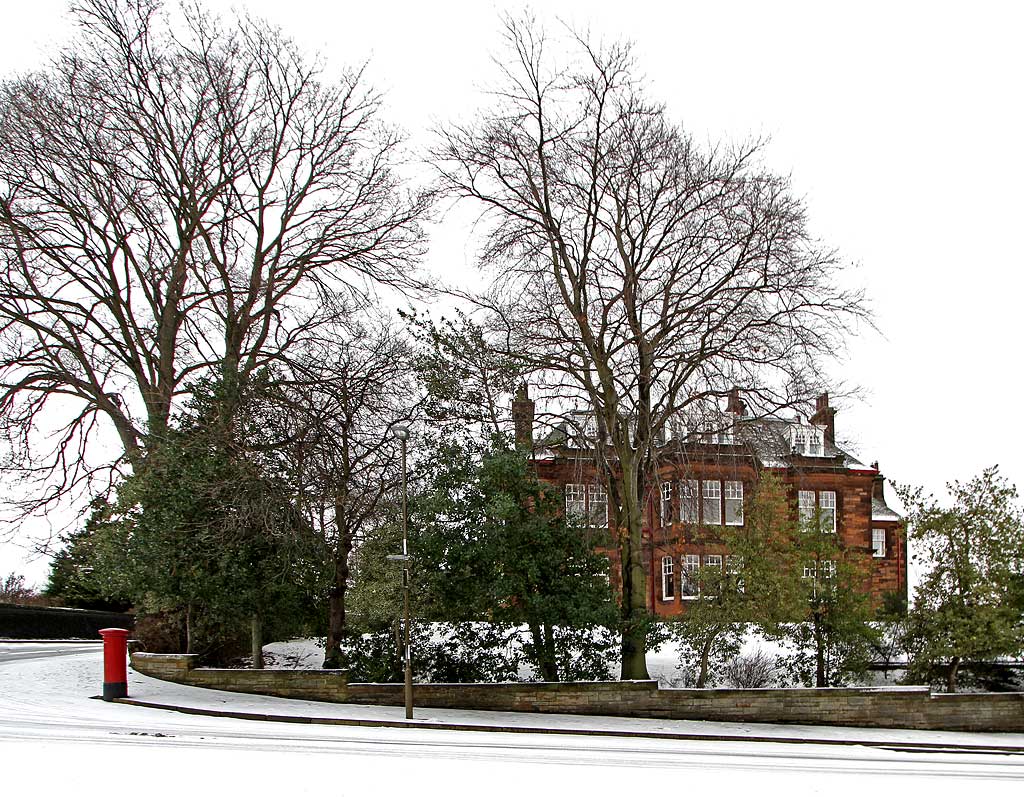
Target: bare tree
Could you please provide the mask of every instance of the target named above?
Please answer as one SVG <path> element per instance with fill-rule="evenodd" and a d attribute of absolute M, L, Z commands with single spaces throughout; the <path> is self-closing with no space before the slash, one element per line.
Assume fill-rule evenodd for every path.
<path fill-rule="evenodd" d="M 0 87 L 0 418 L 12 452 L 8 468 L 49 483 L 24 508 L 35 511 L 98 475 L 92 465 L 138 465 L 193 380 L 205 377 L 241 382 L 260 367 L 287 359 L 289 349 L 328 330 L 346 311 L 348 297 L 362 298 L 381 283 L 404 291 L 420 286 L 413 267 L 424 242 L 418 223 L 429 197 L 405 192 L 394 170 L 400 139 L 377 121 L 380 97 L 367 88 L 359 68 L 325 81 L 321 64 L 308 61 L 279 31 L 247 18 L 224 23 L 189 5 L 176 17 L 163 14 L 159 0 L 81 0 L 72 7 L 81 35 L 46 68 Z M 118 453 L 96 454 L 97 430 L 109 425 L 117 433 Z"/>
<path fill-rule="evenodd" d="M 0 603 L 6 603 L 21 604 L 39 596 L 34 589 L 26 585 L 24 576 L 12 572 L 0 579 Z"/>
<path fill-rule="evenodd" d="M 780 679 L 778 657 L 765 651 L 761 647 L 757 647 L 748 654 L 739 654 L 726 663 L 724 670 L 723 679 L 727 688 L 740 689 L 764 689 L 777 684 Z"/>
<path fill-rule="evenodd" d="M 526 359 L 558 408 L 580 402 L 596 417 L 595 459 L 609 486 L 621 568 L 622 678 L 646 678 L 645 647 L 646 581 L 641 554 L 643 515 L 656 471 L 660 437 L 683 418 L 692 422 L 676 436 L 721 428 L 728 422 L 717 403 L 738 385 L 751 412 L 765 415 L 807 401 L 822 384 L 820 360 L 841 349 L 847 321 L 864 316 L 861 295 L 836 284 L 839 259 L 809 236 L 803 202 L 792 195 L 789 182 L 760 166 L 762 142 L 701 147 L 668 117 L 665 108 L 645 98 L 628 46 L 595 47 L 582 37 L 570 37 L 578 59 L 567 66 L 552 62 L 552 43 L 532 20 L 506 22 L 508 50 L 493 103 L 476 121 L 444 127 L 434 153 L 443 185 L 451 196 L 479 201 L 488 235 L 481 259 L 500 271 L 482 305 L 506 323 L 513 349 Z"/>
<path fill-rule="evenodd" d="M 322 341 L 307 348 L 302 358 L 296 357 L 291 367 L 296 379 L 281 387 L 292 444 L 288 447 L 299 491 L 300 508 L 325 544 L 330 563 L 329 612 L 324 668 L 342 667 L 341 648 L 347 628 L 346 595 L 350 575 L 349 564 L 354 545 L 372 524 L 380 522 L 401 488 L 400 447 L 394 436 L 396 426 L 415 423 L 422 411 L 422 397 L 413 367 L 413 354 L 409 345 L 384 318 L 363 318 L 342 341 Z"/>

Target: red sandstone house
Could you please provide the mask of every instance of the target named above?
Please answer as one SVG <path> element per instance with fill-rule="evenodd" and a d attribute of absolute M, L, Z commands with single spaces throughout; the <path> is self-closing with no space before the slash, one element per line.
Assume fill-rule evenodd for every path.
<path fill-rule="evenodd" d="M 802 516 L 818 516 L 826 529 L 834 529 L 844 549 L 861 551 L 870 568 L 865 586 L 878 606 L 887 593 L 907 594 L 907 562 L 903 520 L 884 501 L 884 478 L 875 463 L 868 467 L 835 445 L 834 410 L 826 393 L 818 397 L 815 414 L 809 419 L 751 418 L 735 390 L 725 411 L 708 432 L 689 432 L 679 427 L 659 444 L 659 483 L 647 507 L 643 537 L 644 563 L 649 582 L 648 609 L 661 617 L 682 614 L 689 601 L 697 600 L 700 568 L 727 566 L 728 553 L 717 546 L 695 542 L 692 532 L 697 526 L 743 525 L 744 505 L 761 473 L 773 471 L 789 489 L 794 510 Z M 512 404 L 517 440 L 532 443 L 535 467 L 540 478 L 564 490 L 566 515 L 578 519 L 582 527 L 607 528 L 610 517 L 607 490 L 597 475 L 592 452 L 593 424 L 583 412 L 562 423 L 540 443 L 533 440 L 534 404 L 523 387 Z M 618 584 L 617 551 L 611 550 L 612 578 Z"/>

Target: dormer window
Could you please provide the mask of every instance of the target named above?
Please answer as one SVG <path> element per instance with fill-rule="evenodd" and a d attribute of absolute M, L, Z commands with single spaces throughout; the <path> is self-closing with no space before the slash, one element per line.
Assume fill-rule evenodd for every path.
<path fill-rule="evenodd" d="M 732 445 L 735 443 L 734 426 L 734 420 L 731 415 L 727 414 L 704 422 L 700 441 L 706 444 Z"/>
<path fill-rule="evenodd" d="M 792 452 L 806 456 L 824 456 L 824 430 L 816 426 L 795 425 L 791 432 L 791 440 Z"/>
<path fill-rule="evenodd" d="M 570 421 L 573 442 L 578 449 L 594 449 L 597 437 L 597 420 L 595 415 L 591 413 L 576 412 L 578 413 L 573 413 L 573 417 Z"/>

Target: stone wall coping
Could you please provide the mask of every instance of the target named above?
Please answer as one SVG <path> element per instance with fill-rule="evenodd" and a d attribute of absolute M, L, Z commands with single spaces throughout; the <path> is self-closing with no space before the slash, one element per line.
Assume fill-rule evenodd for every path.
<path fill-rule="evenodd" d="M 177 654 L 151 653 L 136 651 L 132 653 L 132 657 L 155 662 L 176 662 L 180 661 L 191 662 L 196 662 L 199 658 L 199 654 Z"/>
<path fill-rule="evenodd" d="M 930 687 L 917 685 L 909 686 L 892 685 L 888 686 L 828 687 L 775 687 L 742 689 L 720 688 L 709 688 L 661 687 L 659 691 L 664 692 L 702 694 L 718 696 L 743 695 L 768 695 L 845 694 L 910 693 L 931 694 Z"/>
<path fill-rule="evenodd" d="M 260 669 L 255 669 L 248 667 L 228 668 L 198 667 L 193 670 L 199 673 L 282 673 L 289 673 L 298 676 L 347 676 L 347 672 L 343 670 L 331 669 L 305 669 L 264 667 Z"/>
<path fill-rule="evenodd" d="M 583 689 L 601 687 L 605 689 L 627 687 L 647 689 L 657 688 L 658 681 L 652 680 L 633 680 L 631 681 L 577 681 L 555 682 L 533 681 L 477 682 L 415 682 L 414 687 L 432 688 L 430 687 L 449 688 L 453 687 L 462 688 L 517 689 L 545 689 L 558 691 L 568 688 L 579 688 Z M 354 686 L 393 687 L 403 687 L 402 682 L 359 682 L 350 685 Z M 323 670 L 311 670 L 305 672 L 331 672 Z"/>

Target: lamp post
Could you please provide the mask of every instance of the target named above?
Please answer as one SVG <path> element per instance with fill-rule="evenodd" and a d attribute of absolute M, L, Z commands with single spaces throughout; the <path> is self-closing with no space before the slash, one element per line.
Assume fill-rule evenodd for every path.
<path fill-rule="evenodd" d="M 398 556 L 389 556 L 388 559 L 403 562 L 402 578 L 404 610 L 404 685 L 405 713 L 407 719 L 413 719 L 413 703 L 410 620 L 410 579 L 408 543 L 407 478 L 407 442 L 409 438 L 409 429 L 403 426 L 396 426 L 393 431 L 394 436 L 401 441 L 402 461 L 402 554 Z"/>

